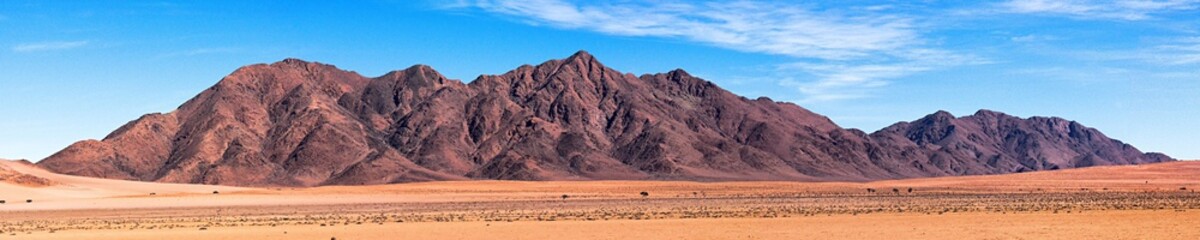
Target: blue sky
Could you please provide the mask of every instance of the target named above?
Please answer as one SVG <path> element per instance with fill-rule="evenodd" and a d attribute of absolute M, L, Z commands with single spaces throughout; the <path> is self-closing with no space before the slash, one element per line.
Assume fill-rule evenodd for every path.
<path fill-rule="evenodd" d="M 480 74 L 499 74 L 523 64 L 534 64 L 585 49 L 616 70 L 642 74 L 682 68 L 741 95 L 794 102 L 829 117 L 842 126 L 872 131 L 899 121 L 913 120 L 940 109 L 967 116 L 979 109 L 991 109 L 1019 116 L 1058 116 L 1075 120 L 1148 151 L 1160 151 L 1181 159 L 1200 159 L 1200 12 L 1200 0 L 1027 1 L 793 1 L 578 1 L 556 0 L 514 1 L 163 1 L 7 1 L 0 4 L 0 158 L 41 159 L 77 140 L 102 138 L 111 130 L 147 112 L 168 112 L 241 65 L 278 61 L 290 57 L 328 63 L 372 77 L 415 64 L 428 64 L 450 77 L 470 81 Z"/>

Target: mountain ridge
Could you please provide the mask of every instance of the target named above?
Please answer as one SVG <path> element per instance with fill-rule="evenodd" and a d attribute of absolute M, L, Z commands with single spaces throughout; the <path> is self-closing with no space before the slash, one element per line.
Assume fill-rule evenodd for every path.
<path fill-rule="evenodd" d="M 121 127 L 101 140 L 82 140 L 39 162 L 40 166 L 59 173 L 130 180 L 258 186 L 305 186 L 377 184 L 414 181 L 485 179 L 536 180 L 668 179 L 675 180 L 863 180 L 1018 172 L 1079 167 L 1173 161 L 1163 154 L 1147 154 L 1080 124 L 1058 118 L 1021 118 L 986 110 L 958 118 L 943 110 L 912 122 L 901 122 L 869 134 L 856 129 L 843 129 L 828 118 L 794 104 L 738 96 L 681 69 L 637 76 L 608 68 L 584 50 L 565 58 L 520 67 L 498 75 L 481 75 L 469 83 L 447 78 L 431 67 L 419 64 L 372 78 L 326 64 L 290 58 L 274 63 L 243 66 L 170 113 L 148 114 Z"/>

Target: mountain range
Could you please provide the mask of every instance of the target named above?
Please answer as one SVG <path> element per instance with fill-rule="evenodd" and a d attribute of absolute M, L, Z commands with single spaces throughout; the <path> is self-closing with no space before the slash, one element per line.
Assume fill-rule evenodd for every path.
<path fill-rule="evenodd" d="M 57 173 L 127 180 L 254 186 L 364 185 L 419 181 L 484 179 L 527 180 L 759 180 L 846 181 L 1008 173 L 1096 166 L 1175 161 L 1164 154 L 1143 152 L 1077 122 L 1051 117 L 1020 118 L 984 109 L 963 118 L 940 111 L 911 122 L 901 122 L 872 133 L 840 127 L 828 118 L 791 103 L 741 97 L 681 70 L 636 76 L 609 68 L 582 50 L 567 58 L 522 66 L 501 75 L 483 75 L 468 83 L 446 78 L 429 66 L 418 65 L 370 78 L 326 64 L 293 59 L 241 67 L 172 112 L 148 114 L 119 128 L 103 139 L 79 141 L 36 164 Z"/>

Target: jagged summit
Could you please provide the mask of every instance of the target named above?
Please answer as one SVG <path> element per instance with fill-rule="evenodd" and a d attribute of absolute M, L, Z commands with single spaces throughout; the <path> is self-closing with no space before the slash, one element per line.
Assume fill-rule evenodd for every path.
<path fill-rule="evenodd" d="M 1163 154 L 1146 154 L 1077 123 L 1037 118 L 1023 119 L 983 110 L 971 116 L 956 117 L 943 110 L 912 122 L 902 122 L 871 134 L 839 127 L 829 119 L 794 104 L 738 96 L 682 70 L 636 76 L 608 68 L 585 50 L 566 58 L 522 66 L 500 75 L 483 75 L 468 84 L 445 77 L 429 66 L 418 65 L 370 78 L 326 64 L 289 58 L 279 62 L 241 67 L 173 112 L 147 115 L 123 125 L 103 140 L 80 141 L 39 162 L 40 166 L 59 173 L 131 180 L 261 186 L 266 185 L 301 186 L 378 184 L 414 181 L 483 179 L 548 180 L 647 179 L 704 180 L 864 180 L 1015 172 L 1090 166 L 1171 161 Z"/>
<path fill-rule="evenodd" d="M 287 64 L 296 65 L 303 65 L 313 63 L 315 62 L 312 62 L 297 58 L 290 58 L 290 57 L 279 61 L 271 65 Z"/>
<path fill-rule="evenodd" d="M 975 116 L 981 116 L 981 117 L 985 116 L 990 117 L 1003 116 L 1008 114 L 987 109 L 981 109 L 972 114 Z"/>
<path fill-rule="evenodd" d="M 929 117 L 941 119 L 951 118 L 955 118 L 955 116 L 951 113 L 947 111 L 943 110 L 939 110 L 929 115 Z"/>
<path fill-rule="evenodd" d="M 564 61 L 571 62 L 577 61 L 584 62 L 595 62 L 597 61 L 595 57 L 591 54 L 585 50 L 579 50 L 571 55 L 565 59 L 564 60 Z"/>

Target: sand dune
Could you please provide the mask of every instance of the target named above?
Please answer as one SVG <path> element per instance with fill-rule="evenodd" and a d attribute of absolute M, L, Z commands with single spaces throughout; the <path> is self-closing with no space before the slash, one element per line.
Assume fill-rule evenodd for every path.
<path fill-rule="evenodd" d="M 139 196 L 148 196 L 152 193 L 163 196 L 176 195 L 211 195 L 213 191 L 232 192 L 250 190 L 245 188 L 218 186 L 152 183 L 103 179 L 63 175 L 50 172 L 18 161 L 0 160 L 0 166 L 21 173 L 49 180 L 54 184 L 47 186 L 30 186 L 0 181 L 0 200 L 6 200 L 10 203 L 1 210 L 27 210 L 44 209 L 95 208 L 118 207 L 124 206 L 135 207 L 132 205 L 111 203 L 105 199 Z M 35 200 L 38 204 L 10 204 L 16 202 L 22 202 L 27 199 Z"/>
<path fill-rule="evenodd" d="M 48 179 L 43 178 L 24 173 L 7 166 L 6 164 L 0 164 L 0 183 L 4 183 L 29 187 L 38 187 L 54 185 L 57 183 Z M 13 164 L 30 164 L 30 163 L 23 161 L 18 162 L 14 160 Z M 5 161 L 7 160 L 0 159 L 0 161 Z"/>

